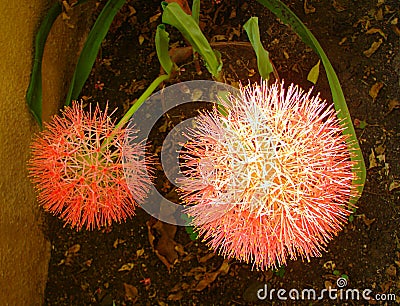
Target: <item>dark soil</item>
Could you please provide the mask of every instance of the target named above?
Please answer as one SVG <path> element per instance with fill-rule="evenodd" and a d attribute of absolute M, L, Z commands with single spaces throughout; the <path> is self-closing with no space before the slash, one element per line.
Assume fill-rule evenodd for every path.
<path fill-rule="evenodd" d="M 368 170 L 366 186 L 353 219 L 328 246 L 321 258 L 313 258 L 310 262 L 292 261 L 277 271 L 252 271 L 252 266 L 232 260 L 227 263 L 222 257 L 215 255 L 200 241 L 192 241 L 184 228 L 178 228 L 174 239 L 184 250 L 170 270 L 155 253 L 150 244 L 147 222 L 152 226 L 157 222 L 141 209 L 137 209 L 137 216 L 123 224 L 91 232 L 70 230 L 53 216 L 47 216 L 47 232 L 52 245 L 52 252 L 45 299 L 47 305 L 250 305 L 264 304 L 285 305 L 344 305 L 393 304 L 400 302 L 400 103 L 400 23 L 400 6 L 397 0 L 356 1 L 352 0 L 310 1 L 285 1 L 314 34 L 326 52 L 339 77 L 358 135 Z M 294 82 L 307 89 L 313 85 L 307 79 L 308 72 L 318 61 L 317 56 L 287 27 L 256 1 L 223 0 L 219 5 L 207 0 L 201 3 L 201 24 L 207 37 L 223 55 L 226 82 L 236 84 L 240 80 L 245 83 L 259 80 L 255 58 L 246 44 L 248 40 L 241 26 L 252 16 L 258 16 L 262 39 L 281 78 L 287 83 Z M 152 0 L 130 0 L 117 16 L 105 41 L 82 95 L 87 103 L 108 103 L 111 109 L 118 108 L 115 116 L 120 117 L 160 72 L 154 44 L 155 30 L 161 19 L 150 22 L 151 18 L 161 12 L 160 2 Z M 257 290 L 267 284 L 269 289 L 314 289 L 318 292 L 330 286 L 336 287 L 336 280 L 342 276 L 348 278 L 347 288 L 372 291 L 370 300 L 329 299 L 326 295 L 319 301 L 279 300 L 275 291 L 273 300 L 257 300 Z M 200 61 L 200 76 L 191 56 L 180 59 L 181 71 L 171 83 L 194 79 L 212 79 Z M 323 99 L 331 101 L 329 86 L 322 68 L 316 87 Z M 179 33 L 168 27 L 172 43 L 182 47 L 187 46 Z M 170 192 L 171 187 L 158 172 L 156 183 L 164 193 Z M 161 145 L 166 134 L 156 127 L 153 149 Z M 214 281 L 210 280 L 211 272 L 217 271 L 221 266 L 229 266 L 229 271 L 220 273 Z M 375 42 L 381 41 L 380 47 L 368 57 L 364 53 Z M 165 116 L 158 124 L 170 127 L 179 122 L 170 121 L 171 116 Z M 379 82 L 384 86 L 374 96 L 374 85 Z M 200 280 L 208 280 L 208 287 L 199 288 Z M 377 301 L 393 299 L 397 301 Z"/>

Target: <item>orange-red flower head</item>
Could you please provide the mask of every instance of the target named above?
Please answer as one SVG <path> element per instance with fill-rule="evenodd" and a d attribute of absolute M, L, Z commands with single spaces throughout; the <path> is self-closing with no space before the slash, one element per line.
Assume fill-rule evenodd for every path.
<path fill-rule="evenodd" d="M 244 87 L 239 97 L 230 96 L 229 102 L 223 102 L 227 114 L 223 115 L 216 110 L 199 115 L 196 128 L 190 131 L 185 148 L 183 170 L 184 178 L 179 181 L 182 197 L 189 206 L 186 211 L 193 218 L 192 222 L 199 233 L 212 249 L 218 250 L 220 254 L 253 263 L 257 269 L 265 269 L 286 263 L 287 258 L 295 259 L 299 256 L 308 259 L 320 255 L 320 251 L 326 244 L 342 227 L 351 212 L 349 208 L 349 198 L 355 191 L 351 184 L 354 176 L 351 170 L 353 165 L 346 143 L 346 137 L 342 134 L 343 128 L 334 111 L 317 97 L 312 97 L 293 85 L 286 89 L 278 83 L 270 87 L 264 84 Z"/>
<path fill-rule="evenodd" d="M 131 191 L 127 185 L 122 164 L 122 152 L 125 133 L 134 134 L 133 130 L 114 129 L 114 124 L 107 114 L 107 109 L 102 113 L 97 105 L 94 112 L 85 113 L 82 108 L 82 104 L 74 102 L 72 106 L 64 109 L 62 116 L 55 116 L 42 132 L 36 137 L 31 146 L 32 156 L 28 165 L 31 179 L 38 193 L 38 199 L 44 209 L 59 217 L 78 230 L 84 227 L 92 229 L 111 224 L 113 220 L 119 222 L 134 214 L 136 203 L 144 199 L 150 180 L 144 173 L 145 167 L 143 148 L 140 144 L 128 146 L 131 152 L 123 153 L 130 158 L 124 165 L 131 175 L 135 177 L 137 182 Z"/>

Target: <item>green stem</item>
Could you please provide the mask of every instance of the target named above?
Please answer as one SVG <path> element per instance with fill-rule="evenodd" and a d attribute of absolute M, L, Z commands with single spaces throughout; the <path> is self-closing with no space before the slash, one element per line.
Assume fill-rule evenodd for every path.
<path fill-rule="evenodd" d="M 113 131 L 110 136 L 106 138 L 101 147 L 101 149 L 104 149 L 112 140 L 115 136 L 115 131 L 116 131 L 122 127 L 129 121 L 132 116 L 147 99 L 161 83 L 169 79 L 171 75 L 165 75 L 165 74 L 157 77 L 149 86 L 145 91 L 131 107 L 120 120 L 116 125 Z"/>
<path fill-rule="evenodd" d="M 170 75 L 160 75 L 152 82 L 146 90 L 138 99 L 132 106 L 118 123 L 115 128 L 116 129 L 120 128 L 121 127 L 127 123 L 128 121 L 137 110 L 146 100 L 154 91 L 161 83 L 169 79 Z"/>

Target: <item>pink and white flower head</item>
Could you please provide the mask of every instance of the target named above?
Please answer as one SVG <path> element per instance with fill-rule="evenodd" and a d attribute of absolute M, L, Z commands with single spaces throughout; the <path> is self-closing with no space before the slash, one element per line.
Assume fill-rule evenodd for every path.
<path fill-rule="evenodd" d="M 123 148 L 124 138 L 127 133 L 134 137 L 134 130 L 116 128 L 113 122 L 107 114 L 107 109 L 102 113 L 97 105 L 94 112 L 85 113 L 81 103 L 73 102 L 72 107 L 66 107 L 63 111 L 61 116 L 55 116 L 36 137 L 31 146 L 32 155 L 28 165 L 31 179 L 38 193 L 38 200 L 44 209 L 59 217 L 78 230 L 85 226 L 87 230 L 109 225 L 114 221 L 119 222 L 134 214 L 136 204 L 145 198 L 150 181 L 148 176 L 144 174 L 146 165 L 143 146 L 138 144 Z M 137 182 L 128 188 L 122 163 L 122 149 L 131 151 L 124 153 L 124 157 L 128 156 L 124 166 L 130 178 Z"/>
<path fill-rule="evenodd" d="M 311 97 L 311 92 L 305 93 L 293 84 L 286 90 L 282 84 L 268 85 L 264 84 L 241 87 L 240 96 L 231 96 L 228 102 L 221 101 L 226 111 L 225 116 L 216 109 L 200 114 L 197 119 L 197 126 L 188 133 L 188 141 L 184 146 L 182 170 L 184 177 L 179 182 L 182 197 L 189 206 L 186 211 L 192 218 L 192 224 L 209 246 L 224 256 L 254 263 L 253 267 L 261 270 L 286 264 L 287 258 L 296 259 L 298 255 L 303 259 L 321 255 L 320 251 L 341 229 L 350 214 L 349 199 L 356 191 L 352 184 L 353 178 L 351 155 L 346 144 L 347 137 L 342 134 L 344 128 L 337 118 L 335 110 L 317 97 Z"/>

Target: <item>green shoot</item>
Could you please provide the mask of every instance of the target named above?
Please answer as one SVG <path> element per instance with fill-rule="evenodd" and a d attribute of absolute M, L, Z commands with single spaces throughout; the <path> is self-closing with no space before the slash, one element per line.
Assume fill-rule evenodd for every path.
<path fill-rule="evenodd" d="M 261 76 L 264 80 L 268 80 L 271 72 L 273 72 L 273 67 L 270 61 L 269 56 L 269 51 L 265 50 L 260 39 L 259 27 L 258 24 L 258 17 L 251 17 L 243 26 L 251 43 L 256 54 L 257 60 L 258 70 Z"/>
<path fill-rule="evenodd" d="M 86 81 L 89 76 L 102 42 L 105 37 L 116 14 L 123 5 L 126 0 L 109 0 L 101 12 L 89 34 L 84 46 L 79 57 L 66 100 L 64 105 L 68 106 L 72 101 L 77 99 Z"/>
<path fill-rule="evenodd" d="M 209 43 L 196 22 L 193 17 L 185 13 L 179 5 L 174 2 L 169 4 L 165 2 L 162 2 L 163 11 L 162 22 L 173 26 L 178 29 L 189 43 L 190 43 L 194 50 L 200 54 L 204 60 L 207 68 L 214 78 L 218 80 L 220 79 L 220 72 L 222 68 L 222 63 L 219 52 L 212 49 Z"/>

